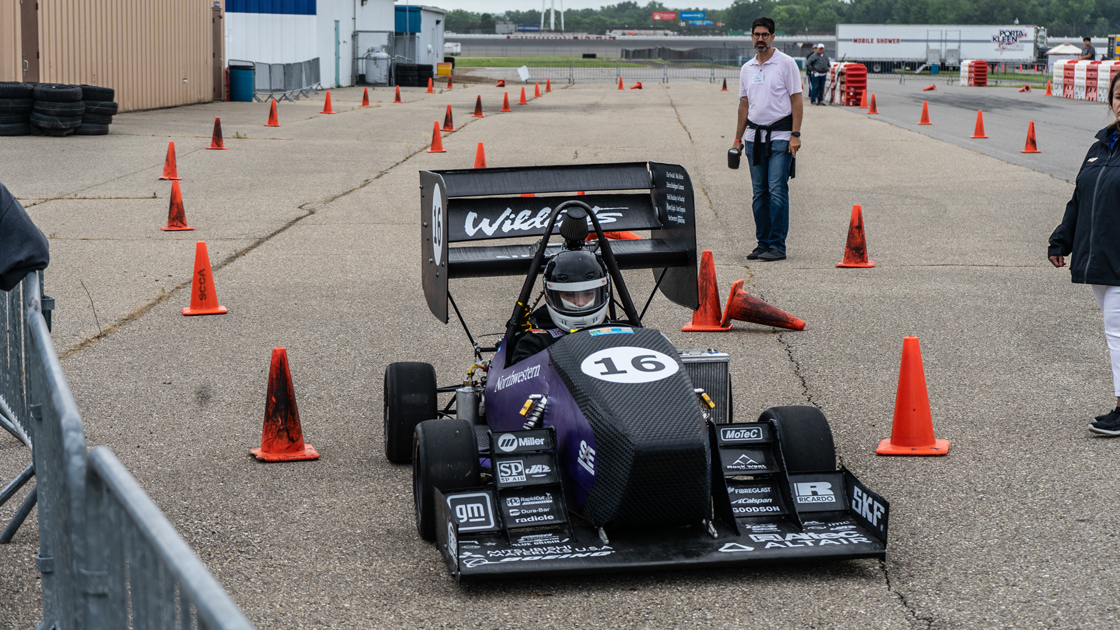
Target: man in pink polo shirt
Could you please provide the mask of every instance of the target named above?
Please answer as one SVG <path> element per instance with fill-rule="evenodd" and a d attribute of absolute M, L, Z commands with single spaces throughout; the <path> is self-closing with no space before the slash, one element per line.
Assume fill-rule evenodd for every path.
<path fill-rule="evenodd" d="M 788 183 L 794 158 L 801 145 L 800 132 L 803 110 L 799 69 L 792 58 L 772 47 L 775 25 L 773 19 L 762 17 L 753 20 L 751 35 L 757 54 L 742 67 L 740 78 L 740 99 L 733 148 L 745 152 L 749 163 L 753 189 L 753 213 L 756 226 L 757 247 L 746 257 L 752 260 L 773 261 L 786 259 L 786 240 L 789 222 L 789 200 Z"/>

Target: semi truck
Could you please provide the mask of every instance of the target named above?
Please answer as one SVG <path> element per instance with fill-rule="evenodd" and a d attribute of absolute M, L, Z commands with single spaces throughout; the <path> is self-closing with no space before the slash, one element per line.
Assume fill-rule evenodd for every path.
<path fill-rule="evenodd" d="M 901 69 L 916 70 L 925 66 L 956 69 L 962 59 L 981 60 L 997 63 L 1018 64 L 1034 63 L 1046 50 L 1046 28 L 1026 25 L 918 25 L 855 24 L 837 24 L 837 61 L 864 63 L 869 72 L 880 73 Z"/>

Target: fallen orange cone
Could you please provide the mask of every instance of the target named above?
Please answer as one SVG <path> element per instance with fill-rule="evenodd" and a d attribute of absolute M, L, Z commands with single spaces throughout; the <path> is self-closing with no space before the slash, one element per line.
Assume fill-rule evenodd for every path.
<path fill-rule="evenodd" d="M 361 107 L 365 108 L 370 106 L 368 87 L 365 87 L 363 93 L 363 97 L 362 102 L 360 106 Z"/>
<path fill-rule="evenodd" d="M 928 102 L 923 100 L 923 106 L 921 119 L 917 125 L 931 125 L 928 109 Z"/>
<path fill-rule="evenodd" d="M 313 460 L 320 457 L 314 447 L 304 442 L 296 400 L 285 347 L 278 347 L 273 350 L 271 359 L 261 444 L 260 448 L 250 449 L 250 453 L 261 461 L 273 462 L 286 461 Z"/>
<path fill-rule="evenodd" d="M 163 173 L 158 179 L 161 180 L 180 180 L 181 178 L 177 174 L 176 158 L 174 141 L 170 141 L 168 146 Z"/>
<path fill-rule="evenodd" d="M 487 168 L 484 146 L 483 142 L 479 142 L 477 146 L 474 167 L 476 169 L 483 169 Z"/>
<path fill-rule="evenodd" d="M 209 150 L 225 150 L 229 148 L 223 145 L 223 136 L 219 117 L 216 116 L 212 136 L 212 140 L 211 145 L 206 148 Z"/>
<path fill-rule="evenodd" d="M 197 241 L 196 246 L 196 252 L 194 270 L 191 286 L 191 299 L 190 306 L 182 309 L 182 314 L 187 316 L 221 314 L 227 313 L 227 309 L 219 304 L 213 282 L 211 267 L 205 241 Z"/>
<path fill-rule="evenodd" d="M 505 79 L 501 79 L 500 81 L 499 79 L 495 87 L 501 88 L 506 87 Z"/>
<path fill-rule="evenodd" d="M 275 100 L 271 100 L 270 112 L 269 117 L 267 123 L 263 126 L 274 127 L 279 127 L 281 126 L 278 121 L 276 102 Z"/>
<path fill-rule="evenodd" d="M 740 279 L 734 282 L 720 323 L 721 326 L 729 326 L 732 319 L 764 325 L 795 330 L 804 330 L 806 325 L 804 321 L 776 308 L 743 290 L 744 280 Z"/>
<path fill-rule="evenodd" d="M 876 453 L 886 455 L 946 455 L 951 442 L 935 438 L 933 430 L 931 412 L 918 337 L 905 337 L 904 341 L 891 437 L 880 442 Z"/>
<path fill-rule="evenodd" d="M 434 121 L 433 128 L 433 133 L 431 145 L 427 152 L 430 153 L 440 153 L 447 152 L 443 149 L 441 131 L 438 121 Z"/>
<path fill-rule="evenodd" d="M 193 227 L 188 226 L 185 214 L 185 210 L 182 198 L 179 181 L 172 181 L 172 187 L 168 215 L 167 225 L 159 229 L 165 231 L 186 231 L 193 230 Z"/>
<path fill-rule="evenodd" d="M 1029 124 L 1027 137 L 1025 147 L 1020 153 L 1040 153 L 1037 147 L 1035 135 L 1035 131 L 1034 122 L 1030 120 Z"/>
<path fill-rule="evenodd" d="M 452 113 L 452 108 L 450 104 L 447 107 L 444 121 L 443 125 L 442 130 L 451 132 L 455 131 L 453 124 Z"/>
<path fill-rule="evenodd" d="M 481 96 L 479 95 L 476 100 L 476 104 L 474 112 L 471 117 L 474 117 L 480 118 L 484 117 L 481 101 Z"/>
<path fill-rule="evenodd" d="M 636 89 L 644 89 L 642 88 L 642 84 L 640 81 L 630 88 L 631 90 Z"/>
<path fill-rule="evenodd" d="M 703 250 L 701 258 L 698 279 L 699 307 L 694 313 L 690 322 L 682 327 L 681 331 L 726 331 L 731 329 L 730 321 L 723 325 L 720 299 L 712 252 L 708 250 Z"/>
<path fill-rule="evenodd" d="M 1031 92 L 1031 86 L 1025 84 L 1017 91 L 1021 93 L 1026 92 Z"/>
<path fill-rule="evenodd" d="M 337 113 L 333 111 L 332 106 L 331 95 L 329 90 L 326 91 L 324 109 L 319 113 L 324 114 L 334 114 Z"/>
<path fill-rule="evenodd" d="M 935 84 L 931 84 L 930 86 L 923 88 L 922 87 L 922 91 L 932 91 L 936 90 L 936 86 Z"/>
<path fill-rule="evenodd" d="M 853 206 L 843 262 L 836 263 L 836 267 L 849 268 L 870 268 L 875 266 L 874 261 L 868 261 L 861 206 L 857 204 Z"/>

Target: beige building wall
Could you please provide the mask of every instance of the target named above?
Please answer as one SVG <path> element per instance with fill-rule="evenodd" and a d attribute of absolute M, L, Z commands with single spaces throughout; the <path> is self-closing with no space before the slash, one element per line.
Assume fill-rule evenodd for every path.
<path fill-rule="evenodd" d="M 114 88 L 121 111 L 161 107 L 211 101 L 213 97 L 213 49 L 212 2 L 197 0 L 39 0 L 40 82 L 99 85 Z M 6 75 L 18 69 L 21 54 L 19 43 L 9 43 L 9 24 L 18 35 L 19 0 L 0 0 L 0 31 L 4 36 L 0 53 L 0 71 Z M 11 53 L 15 55 L 14 62 L 7 59 Z"/>
<path fill-rule="evenodd" d="M 20 11 L 20 0 L 0 0 L 0 81 L 22 81 L 21 58 Z"/>

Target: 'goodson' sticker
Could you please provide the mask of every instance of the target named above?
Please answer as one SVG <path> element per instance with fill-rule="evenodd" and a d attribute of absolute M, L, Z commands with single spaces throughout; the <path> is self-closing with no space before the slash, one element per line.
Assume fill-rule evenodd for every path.
<path fill-rule="evenodd" d="M 581 371 L 591 377 L 615 383 L 642 383 L 660 380 L 672 375 L 678 371 L 678 364 L 673 358 L 651 349 L 626 346 L 619 346 L 598 351 L 590 355 L 583 360 L 580 367 Z"/>

